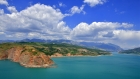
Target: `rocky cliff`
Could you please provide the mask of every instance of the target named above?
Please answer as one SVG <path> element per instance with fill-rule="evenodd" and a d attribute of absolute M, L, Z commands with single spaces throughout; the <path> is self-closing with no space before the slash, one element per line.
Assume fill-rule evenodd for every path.
<path fill-rule="evenodd" d="M 19 62 L 22 66 L 29 67 L 48 67 L 53 64 L 53 61 L 49 58 L 50 57 L 46 55 L 42 52 L 37 51 L 35 48 L 28 46 L 13 46 L 9 48 L 0 52 L 0 60 L 4 59 L 8 59 L 14 62 Z"/>

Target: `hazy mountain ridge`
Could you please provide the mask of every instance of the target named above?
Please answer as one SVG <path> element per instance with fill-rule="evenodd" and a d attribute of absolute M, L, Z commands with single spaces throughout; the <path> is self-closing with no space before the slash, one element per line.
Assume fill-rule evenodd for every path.
<path fill-rule="evenodd" d="M 102 43 L 88 42 L 81 42 L 82 45 L 92 48 L 96 48 L 108 51 L 118 51 L 116 52 L 123 50 L 122 48 L 114 44 L 108 43 Z"/>
<path fill-rule="evenodd" d="M 1 40 L 0 43 L 7 42 L 35 42 L 48 43 L 57 43 L 57 44 L 61 43 L 65 43 L 69 44 L 82 46 L 90 48 L 103 49 L 101 50 L 112 51 L 118 51 L 116 52 L 124 50 L 120 47 L 114 44 L 109 43 L 105 43 L 91 42 L 77 42 L 70 40 L 62 40 L 64 39 L 58 40 L 50 40 L 36 39 L 24 39 L 22 40 L 15 41 L 11 40 Z"/>
<path fill-rule="evenodd" d="M 118 53 L 125 54 L 136 54 L 140 55 L 140 47 L 137 48 L 131 49 L 130 49 L 122 51 L 121 51 Z"/>

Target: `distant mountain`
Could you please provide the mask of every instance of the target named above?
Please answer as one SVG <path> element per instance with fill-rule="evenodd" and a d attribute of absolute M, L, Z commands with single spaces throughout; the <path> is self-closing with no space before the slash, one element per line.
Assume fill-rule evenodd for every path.
<path fill-rule="evenodd" d="M 16 42 L 13 40 L 0 40 L 0 43 L 11 42 Z"/>
<path fill-rule="evenodd" d="M 109 51 L 120 51 L 124 50 L 120 47 L 114 44 L 108 43 L 102 43 L 88 42 L 77 42 L 70 40 L 63 40 L 65 39 L 57 40 L 49 40 L 35 39 L 25 39 L 20 41 L 29 42 L 39 42 L 52 43 L 57 43 L 57 44 L 61 43 L 65 43 L 74 45 L 78 45 L 90 48 L 95 48 L 104 50 Z"/>
<path fill-rule="evenodd" d="M 46 40 L 40 39 L 24 39 L 22 40 L 18 41 L 20 42 L 46 42 Z"/>
<path fill-rule="evenodd" d="M 120 51 L 124 50 L 120 47 L 114 44 L 108 43 L 102 43 L 88 42 L 77 42 L 70 40 L 63 40 L 65 39 L 57 40 L 50 40 L 36 39 L 25 39 L 18 41 L 14 41 L 10 40 L 0 41 L 0 43 L 7 42 L 34 42 L 47 43 L 54 43 L 58 44 L 61 43 L 65 43 L 69 44 L 82 46 L 90 48 L 95 48 L 104 50 L 109 51 Z"/>
<path fill-rule="evenodd" d="M 71 40 L 63 40 L 65 39 L 57 40 L 49 40 L 37 39 L 24 39 L 19 41 L 20 42 L 33 42 L 46 43 L 54 43 L 58 44 L 65 43 L 75 45 L 79 45 L 79 43 Z"/>
<path fill-rule="evenodd" d="M 121 51 L 118 53 L 125 54 L 136 54 L 140 55 L 140 47 L 136 48 L 127 50 Z"/>
<path fill-rule="evenodd" d="M 114 44 L 108 43 L 102 43 L 88 42 L 80 42 L 81 45 L 86 46 L 92 48 L 97 48 L 109 51 L 121 51 L 124 50 L 120 47 Z"/>

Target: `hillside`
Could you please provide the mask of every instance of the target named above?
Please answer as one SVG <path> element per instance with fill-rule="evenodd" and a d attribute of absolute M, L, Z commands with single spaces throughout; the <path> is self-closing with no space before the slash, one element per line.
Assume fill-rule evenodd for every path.
<path fill-rule="evenodd" d="M 138 48 L 137 48 L 126 50 L 120 52 L 118 53 L 125 54 L 136 54 L 140 55 L 140 47 Z"/>
<path fill-rule="evenodd" d="M 0 44 L 0 60 L 5 59 L 9 59 L 15 62 L 19 62 L 22 65 L 26 67 L 47 67 L 53 64 L 54 64 L 52 60 L 51 61 L 50 57 L 54 57 L 71 56 L 84 56 L 82 55 L 91 56 L 106 55 L 110 55 L 111 53 L 101 50 L 97 49 L 91 49 L 79 46 L 67 44 L 51 44 L 53 43 L 47 44 L 42 43 L 28 42 L 19 42 L 15 43 L 4 43 Z"/>
<path fill-rule="evenodd" d="M 37 50 L 41 52 L 45 53 L 45 54 L 50 56 L 55 54 L 56 53 L 62 54 L 64 56 L 68 55 L 66 54 L 77 55 L 94 55 L 92 56 L 101 55 L 111 54 L 107 52 L 102 50 L 96 49 L 85 48 L 85 47 L 74 45 L 63 43 L 57 44 L 53 43 L 49 43 L 45 44 L 46 43 L 41 43 L 27 42 L 18 42 L 20 43 L 16 43 L 16 44 L 24 46 L 25 45 L 27 45 L 33 47 Z"/>

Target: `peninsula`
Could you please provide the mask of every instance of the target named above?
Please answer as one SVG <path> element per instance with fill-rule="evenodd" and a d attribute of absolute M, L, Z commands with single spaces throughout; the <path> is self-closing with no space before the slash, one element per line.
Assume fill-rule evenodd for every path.
<path fill-rule="evenodd" d="M 11 60 L 11 61 L 20 63 L 22 66 L 29 67 L 48 67 L 52 65 L 53 64 L 55 63 L 51 60 L 51 57 L 55 57 L 70 56 L 91 56 L 106 55 L 110 55 L 111 53 L 101 50 L 97 49 L 92 49 L 79 46 L 68 44 L 52 44 L 54 43 L 46 44 L 42 43 L 28 42 L 17 42 L 13 43 L 4 43 L 0 44 L 0 60 L 7 59 Z"/>

